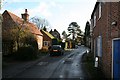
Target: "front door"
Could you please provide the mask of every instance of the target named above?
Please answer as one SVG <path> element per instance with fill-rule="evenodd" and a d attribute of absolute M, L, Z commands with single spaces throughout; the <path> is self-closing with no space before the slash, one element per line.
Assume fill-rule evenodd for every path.
<path fill-rule="evenodd" d="M 120 39 L 116 39 L 118 40 L 113 40 L 113 78 L 116 79 L 120 79 Z"/>

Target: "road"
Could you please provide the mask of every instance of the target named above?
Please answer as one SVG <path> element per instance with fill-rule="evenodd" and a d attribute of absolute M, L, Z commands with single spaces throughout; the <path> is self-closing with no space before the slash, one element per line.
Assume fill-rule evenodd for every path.
<path fill-rule="evenodd" d="M 43 59 L 39 62 L 33 66 L 25 70 L 19 74 L 13 77 L 16 78 L 47 78 L 45 79 L 54 78 L 72 78 L 85 79 L 90 77 L 88 73 L 84 67 L 84 65 L 81 61 L 81 58 L 84 53 L 85 53 L 88 48 L 86 48 L 82 46 L 79 47 L 79 48 L 69 51 L 65 52 L 63 56 L 53 56 L 51 57 L 49 56 Z"/>

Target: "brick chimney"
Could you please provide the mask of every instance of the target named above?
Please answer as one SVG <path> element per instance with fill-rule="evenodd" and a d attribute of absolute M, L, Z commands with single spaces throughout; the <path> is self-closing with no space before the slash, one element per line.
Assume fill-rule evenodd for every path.
<path fill-rule="evenodd" d="M 24 14 L 20 14 L 22 15 L 22 19 L 24 19 L 26 21 L 30 20 L 29 19 L 29 15 L 27 11 L 27 9 L 25 9 L 25 13 Z"/>

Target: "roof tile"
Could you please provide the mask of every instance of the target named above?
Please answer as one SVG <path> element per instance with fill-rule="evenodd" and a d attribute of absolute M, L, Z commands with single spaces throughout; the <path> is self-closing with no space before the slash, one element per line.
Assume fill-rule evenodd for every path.
<path fill-rule="evenodd" d="M 16 24 L 21 25 L 25 26 L 23 27 L 28 27 L 28 29 L 34 34 L 43 36 L 41 35 L 43 35 L 37 27 L 37 26 L 30 22 L 26 21 L 26 22 L 21 18 L 10 12 L 6 10 L 5 9 L 6 13 L 7 11 L 8 13 Z"/>

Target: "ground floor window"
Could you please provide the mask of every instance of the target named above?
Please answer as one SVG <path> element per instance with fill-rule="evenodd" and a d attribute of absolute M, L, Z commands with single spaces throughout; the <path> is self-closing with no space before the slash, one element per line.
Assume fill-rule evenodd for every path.
<path fill-rule="evenodd" d="M 103 37 L 99 36 L 97 38 L 97 56 L 102 57 L 102 38 Z"/>
<path fill-rule="evenodd" d="M 44 41 L 43 44 L 43 46 L 49 46 L 50 45 L 50 41 Z"/>

